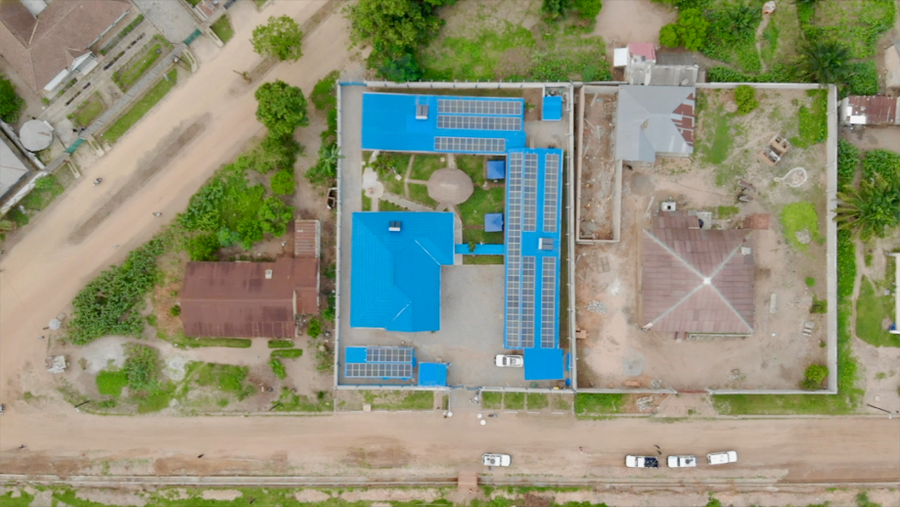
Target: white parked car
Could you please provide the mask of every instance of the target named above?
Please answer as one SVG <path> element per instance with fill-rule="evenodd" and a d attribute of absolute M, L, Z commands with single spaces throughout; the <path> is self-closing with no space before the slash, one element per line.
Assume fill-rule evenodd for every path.
<path fill-rule="evenodd" d="M 511 456 L 507 454 L 485 453 L 482 457 L 482 461 L 484 466 L 496 466 L 507 467 L 511 465 Z"/>
<path fill-rule="evenodd" d="M 637 468 L 659 468 L 659 462 L 657 457 L 651 456 L 645 456 L 627 455 L 625 461 L 626 467 Z"/>
<path fill-rule="evenodd" d="M 496 366 L 501 367 L 524 367 L 524 360 L 523 356 L 515 355 L 509 355 L 499 354 L 495 356 L 495 362 Z"/>
<path fill-rule="evenodd" d="M 737 462 L 737 455 L 736 451 L 724 451 L 720 452 L 715 452 L 707 454 L 707 460 L 709 465 L 718 465 L 732 463 Z"/>
<path fill-rule="evenodd" d="M 690 455 L 677 455 L 675 456 L 667 456 L 667 463 L 668 467 L 673 468 L 697 467 L 697 460 L 696 456 Z"/>

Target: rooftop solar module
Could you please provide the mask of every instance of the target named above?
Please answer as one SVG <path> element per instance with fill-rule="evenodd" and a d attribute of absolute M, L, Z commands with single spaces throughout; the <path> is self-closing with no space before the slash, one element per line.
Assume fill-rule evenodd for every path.
<path fill-rule="evenodd" d="M 438 152 L 463 152 L 486 153 L 503 153 L 506 149 L 506 140 L 499 138 L 476 138 L 454 137 L 434 137 L 434 150 Z"/>
<path fill-rule="evenodd" d="M 412 378 L 413 365 L 409 363 L 351 363 L 345 365 L 345 376 L 348 378 L 382 378 L 405 379 Z"/>
<path fill-rule="evenodd" d="M 399 363 L 410 363 L 413 359 L 413 347 L 368 347 L 366 350 L 366 362 Z"/>
<path fill-rule="evenodd" d="M 523 256 L 522 265 L 522 287 L 521 332 L 521 347 L 528 348 L 534 347 L 535 341 L 535 298 L 536 258 L 533 256 Z"/>
<path fill-rule="evenodd" d="M 556 257 L 543 257 L 542 261 L 541 290 L 541 347 L 546 348 L 552 348 L 556 346 L 555 335 L 556 337 L 556 290 L 557 282 Z"/>
<path fill-rule="evenodd" d="M 522 101 L 516 101 L 488 100 L 468 99 L 438 99 L 438 114 L 484 114 L 513 116 L 522 114 Z"/>
<path fill-rule="evenodd" d="M 556 233 L 558 229 L 558 224 L 559 174 L 555 168 L 559 167 L 559 155 L 552 153 L 545 155 L 544 190 L 544 207 L 543 230 L 546 232 Z"/>
<path fill-rule="evenodd" d="M 437 128 L 442 129 L 481 130 L 513 131 L 522 129 L 522 119 L 519 117 L 476 116 L 457 116 L 439 115 L 437 119 Z"/>

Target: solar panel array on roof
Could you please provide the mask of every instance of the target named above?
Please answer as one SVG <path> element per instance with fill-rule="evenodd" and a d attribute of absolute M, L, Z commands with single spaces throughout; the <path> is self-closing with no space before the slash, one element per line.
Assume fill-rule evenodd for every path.
<path fill-rule="evenodd" d="M 463 152 L 486 153 L 502 153 L 506 151 L 506 140 L 498 138 L 475 138 L 453 137 L 434 137 L 434 150 L 438 152 Z"/>
<path fill-rule="evenodd" d="M 413 347 L 367 347 L 366 352 L 366 362 L 402 363 L 407 362 L 412 362 L 413 356 Z"/>
<path fill-rule="evenodd" d="M 558 215 L 559 187 L 558 189 L 559 176 L 556 171 L 545 171 L 544 176 L 544 210 L 543 231 L 554 233 L 558 231 Z M 559 167 L 559 155 L 555 154 L 545 154 L 545 167 Z"/>
<path fill-rule="evenodd" d="M 439 115 L 438 118 L 437 128 L 442 129 L 486 130 L 493 130 L 508 131 L 521 130 L 522 126 L 522 122 L 521 118 L 515 117 L 474 116 Z"/>
<path fill-rule="evenodd" d="M 507 170 L 507 211 L 505 224 L 507 245 L 506 272 L 506 306 L 504 344 L 508 349 L 525 349 L 527 357 L 529 351 L 542 351 L 531 356 L 535 361 L 525 363 L 525 378 L 531 380 L 563 378 L 562 352 L 558 347 L 559 276 L 560 238 L 560 190 L 562 151 L 558 149 L 516 149 L 508 151 Z"/>
<path fill-rule="evenodd" d="M 345 376 L 348 378 L 371 378 L 394 379 L 407 379 L 412 378 L 413 365 L 409 363 L 351 363 L 345 365 Z"/>
<path fill-rule="evenodd" d="M 444 98 L 438 100 L 438 114 L 484 114 L 513 116 L 522 114 L 522 102 L 518 101 L 491 99 L 492 100 Z"/>

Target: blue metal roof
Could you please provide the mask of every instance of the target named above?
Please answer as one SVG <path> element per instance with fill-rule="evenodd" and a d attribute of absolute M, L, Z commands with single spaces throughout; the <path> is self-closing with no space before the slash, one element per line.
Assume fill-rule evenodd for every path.
<path fill-rule="evenodd" d="M 558 348 L 549 349 L 545 348 L 532 348 L 524 350 L 524 380 L 556 380 L 563 379 L 564 373 L 563 350 Z"/>
<path fill-rule="evenodd" d="M 503 232 L 503 213 L 486 213 L 484 216 L 484 230 L 487 232 Z"/>
<path fill-rule="evenodd" d="M 489 160 L 487 163 L 487 178 L 492 180 L 503 179 L 505 178 L 505 167 L 506 163 L 505 160 Z"/>
<path fill-rule="evenodd" d="M 409 152 L 423 152 L 500 154 L 511 148 L 525 147 L 526 138 L 524 128 L 525 100 L 520 98 L 463 97 L 381 93 L 363 93 L 362 146 L 363 150 L 379 150 Z"/>
<path fill-rule="evenodd" d="M 446 363 L 420 363 L 419 368 L 418 386 L 434 386 L 443 387 L 447 385 L 447 378 L 448 368 Z"/>
<path fill-rule="evenodd" d="M 542 121 L 557 121 L 562 119 L 563 113 L 563 101 L 562 96 L 544 96 L 542 103 Z"/>
<path fill-rule="evenodd" d="M 454 264 L 454 233 L 453 214 L 448 212 L 355 212 L 353 216 L 352 247 L 350 327 L 383 328 L 390 331 L 414 332 L 421 331 L 435 331 L 440 329 L 440 292 L 441 266 Z M 388 229 L 392 222 L 400 222 L 400 231 L 391 233 Z"/>

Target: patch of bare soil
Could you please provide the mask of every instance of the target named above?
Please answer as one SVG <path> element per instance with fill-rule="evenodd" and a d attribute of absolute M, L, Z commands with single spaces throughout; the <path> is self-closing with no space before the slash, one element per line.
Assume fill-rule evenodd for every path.
<path fill-rule="evenodd" d="M 397 440 L 382 438 L 371 438 L 362 440 L 359 447 L 350 448 L 342 461 L 347 464 L 367 468 L 399 468 L 408 465 L 412 457 L 408 451 Z"/>
<path fill-rule="evenodd" d="M 165 336 L 176 336 L 183 333 L 183 326 L 180 316 L 172 316 L 172 308 L 179 307 L 179 296 L 183 282 L 186 264 L 190 260 L 187 252 L 183 251 L 166 253 L 158 259 L 157 264 L 161 268 L 162 274 L 161 282 L 154 287 L 151 297 L 153 311 L 156 316 L 156 331 Z"/>
<path fill-rule="evenodd" d="M 613 229 L 615 186 L 615 166 L 613 142 L 615 138 L 614 122 L 617 100 L 617 94 L 585 94 L 583 129 L 581 139 L 582 152 L 579 194 L 580 202 L 579 239 L 594 240 L 613 240 Z"/>
<path fill-rule="evenodd" d="M 90 467 L 90 461 L 83 458 L 52 456 L 42 453 L 31 452 L 27 447 L 23 449 L 17 449 L 5 452 L 0 455 L 0 473 L 9 474 L 20 474 L 29 475 L 52 474 L 65 479 L 70 476 L 84 474 Z M 27 445 L 27 441 L 22 443 Z"/>
<path fill-rule="evenodd" d="M 203 459 L 196 456 L 162 457 L 154 461 L 153 466 L 155 474 L 164 476 L 175 475 L 197 475 L 201 476 L 214 475 L 235 475 L 250 474 L 257 464 L 249 460 L 229 459 L 218 458 L 214 459 Z"/>

